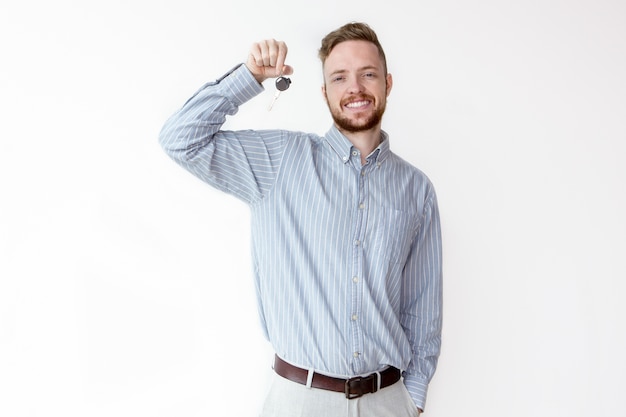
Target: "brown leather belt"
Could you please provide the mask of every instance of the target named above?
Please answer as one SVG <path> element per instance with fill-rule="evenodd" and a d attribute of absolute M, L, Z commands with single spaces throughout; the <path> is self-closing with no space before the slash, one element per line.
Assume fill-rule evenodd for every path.
<path fill-rule="evenodd" d="M 362 377 L 355 377 L 348 379 L 337 378 L 324 375 L 314 372 L 311 383 L 311 387 L 345 393 L 346 398 L 351 399 L 358 398 L 365 394 L 376 392 L 379 388 L 378 378 L 380 377 L 380 388 L 384 388 L 393 384 L 400 380 L 401 374 L 400 370 L 394 367 L 388 367 L 385 370 Z M 307 385 L 308 374 L 308 370 L 296 367 L 286 362 L 276 355 L 275 358 L 274 369 L 276 373 L 284 378 L 303 385 Z"/>

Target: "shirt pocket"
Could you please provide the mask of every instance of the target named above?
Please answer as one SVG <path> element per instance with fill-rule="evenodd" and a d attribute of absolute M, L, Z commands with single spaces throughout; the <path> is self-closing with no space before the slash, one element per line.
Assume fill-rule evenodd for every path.
<path fill-rule="evenodd" d="M 374 257 L 381 258 L 391 263 L 404 263 L 408 256 L 412 242 L 416 232 L 416 223 L 413 216 L 406 212 L 391 208 L 382 208 L 373 224 L 374 226 L 371 231 L 375 243 L 372 245 Z"/>

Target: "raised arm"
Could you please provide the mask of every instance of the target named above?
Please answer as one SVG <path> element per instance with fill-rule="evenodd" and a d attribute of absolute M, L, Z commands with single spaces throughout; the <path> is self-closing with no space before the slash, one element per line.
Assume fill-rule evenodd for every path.
<path fill-rule="evenodd" d="M 239 65 L 217 80 L 206 84 L 199 90 L 177 111 L 166 121 L 159 135 L 159 142 L 167 154 L 184 168 L 204 181 L 249 203 L 258 201 L 271 186 L 279 165 L 285 141 L 281 131 L 254 131 L 250 130 L 232 131 L 220 130 L 227 116 L 234 115 L 241 105 L 263 91 L 262 82 L 272 76 L 280 75 L 279 65 L 283 74 L 291 74 L 292 68 L 284 65 L 287 51 L 286 46 L 283 42 L 272 40 L 255 43 L 251 48 L 246 65 Z"/>

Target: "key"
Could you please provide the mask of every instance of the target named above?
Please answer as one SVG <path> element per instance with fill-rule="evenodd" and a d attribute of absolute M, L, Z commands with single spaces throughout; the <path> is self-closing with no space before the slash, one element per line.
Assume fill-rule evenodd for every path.
<path fill-rule="evenodd" d="M 280 95 L 281 92 L 287 90 L 291 84 L 291 80 L 287 77 L 279 76 L 275 81 L 275 85 L 277 90 L 270 105 L 267 111 L 271 111 L 276 101 Z"/>
<path fill-rule="evenodd" d="M 277 100 L 280 95 L 281 91 L 279 90 L 277 90 L 273 97 L 273 98 L 268 108 L 268 111 L 271 111 L 274 105 L 274 104 Z"/>

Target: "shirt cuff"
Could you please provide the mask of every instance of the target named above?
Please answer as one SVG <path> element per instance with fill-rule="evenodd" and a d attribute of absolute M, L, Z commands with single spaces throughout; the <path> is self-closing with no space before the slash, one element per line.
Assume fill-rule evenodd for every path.
<path fill-rule="evenodd" d="M 427 395 L 428 387 L 428 382 L 425 380 L 416 376 L 405 374 L 404 377 L 404 383 L 411 397 L 419 409 L 424 410 Z"/>
<path fill-rule="evenodd" d="M 245 64 L 241 64 L 233 70 L 231 74 L 225 78 L 225 87 L 228 87 L 233 95 L 235 104 L 239 106 L 259 94 L 264 91 L 264 87 L 256 80 Z"/>
<path fill-rule="evenodd" d="M 206 88 L 217 88 L 222 89 L 224 95 L 228 97 L 230 102 L 237 108 L 254 97 L 264 91 L 264 87 L 256 80 L 244 63 L 236 66 L 216 80 L 205 84 L 192 98 L 198 96 L 202 96 Z"/>

